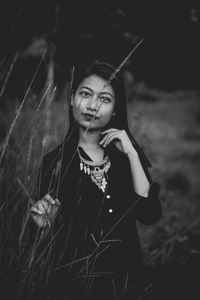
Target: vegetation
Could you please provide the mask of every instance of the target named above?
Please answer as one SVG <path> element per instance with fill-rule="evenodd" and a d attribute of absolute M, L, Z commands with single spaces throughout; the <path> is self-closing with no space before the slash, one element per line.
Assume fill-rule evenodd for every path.
<path fill-rule="evenodd" d="M 142 82 L 134 82 L 130 74 L 124 72 L 125 79 L 127 84 L 128 98 L 129 125 L 136 139 L 142 146 L 152 163 L 151 175 L 154 180 L 160 183 L 161 187 L 160 195 L 163 211 L 160 221 L 152 226 L 147 226 L 137 223 L 142 246 L 145 264 L 151 275 L 152 281 L 141 296 L 141 299 L 197 299 L 195 295 L 200 293 L 198 285 L 200 278 L 200 206 L 199 202 L 200 188 L 199 184 L 200 146 L 200 118 L 200 94 L 195 91 L 184 91 L 167 92 L 150 88 Z M 18 118 L 7 142 L 1 164 L 1 179 L 0 199 L 1 203 L 0 234 L 0 276 L 1 288 L 5 293 L 5 299 L 10 299 L 16 290 L 19 294 L 26 288 L 26 281 L 35 276 L 32 266 L 34 255 L 30 248 L 30 238 L 26 228 L 28 220 L 29 210 L 35 191 L 37 172 L 42 155 L 61 141 L 67 124 L 66 103 L 68 92 L 68 87 L 58 100 L 51 94 L 50 102 L 47 95 L 30 92 L 22 109 L 19 112 L 20 100 L 8 101 L 0 115 L 2 135 L 1 152 L 5 144 L 6 138 L 17 114 Z M 25 256 L 29 248 L 29 256 Z"/>

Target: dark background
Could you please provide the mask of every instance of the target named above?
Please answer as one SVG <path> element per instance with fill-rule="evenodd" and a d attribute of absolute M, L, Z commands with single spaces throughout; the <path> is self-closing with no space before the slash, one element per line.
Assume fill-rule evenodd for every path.
<path fill-rule="evenodd" d="M 36 170 L 43 152 L 57 145 L 63 137 L 66 124 L 66 105 L 67 93 L 55 101 L 53 97 L 47 95 L 45 104 L 38 109 L 42 101 L 45 89 L 45 84 L 49 82 L 49 62 L 53 61 L 55 68 L 55 84 L 70 77 L 70 70 L 73 65 L 89 59 L 104 60 L 117 66 L 121 63 L 139 41 L 145 39 L 124 67 L 128 96 L 128 113 L 130 130 L 149 158 L 153 167 L 151 171 L 152 178 L 161 184 L 160 197 L 162 205 L 162 217 L 159 222 L 150 227 L 139 224 L 138 228 L 146 265 L 152 270 L 153 288 L 150 288 L 150 299 L 200 299 L 200 206 L 199 202 L 200 190 L 199 180 L 200 160 L 200 97 L 199 89 L 200 51 L 200 10 L 196 7 L 172 6 L 153 6 L 146 3 L 140 6 L 133 3 L 125 8 L 105 8 L 102 3 L 87 7 L 79 3 L 75 8 L 71 8 L 62 1 L 46 2 L 27 1 L 23 5 L 18 1 L 3 0 L 0 7 L 0 120 L 0 141 L 2 146 L 6 136 L 10 137 L 5 153 L 5 172 L 0 174 L 7 185 L 8 193 L 2 197 L 3 203 L 10 203 L 9 211 L 2 210 L 3 217 L 0 224 L 4 226 L 0 232 L 0 284 L 6 288 L 6 299 L 10 299 L 9 294 L 13 289 L 13 282 L 19 284 L 21 279 L 17 274 L 22 251 L 16 257 L 16 250 L 21 232 L 22 217 L 26 216 L 27 201 L 34 191 L 34 180 L 32 170 Z M 33 82 L 33 77 L 42 58 L 42 63 Z M 47 46 L 49 51 L 43 60 L 42 57 Z M 20 235 L 15 235 L 15 221 Z M 1 183 L 0 192 L 5 185 Z M 22 99 L 26 100 L 21 108 Z M 31 85 L 29 93 L 24 96 Z M 17 122 L 12 121 L 18 116 Z"/>
<path fill-rule="evenodd" d="M 64 60 L 67 68 L 75 62 L 90 58 L 105 60 L 117 66 L 133 48 L 136 43 L 143 38 L 143 42 L 133 56 L 127 66 L 133 73 L 137 81 L 144 80 L 151 87 L 168 90 L 178 90 L 199 89 L 200 67 L 200 25 L 199 21 L 200 11 L 197 7 L 180 5 L 179 7 L 171 6 L 153 6 L 146 4 L 140 6 L 133 3 L 125 8 L 104 8 L 99 5 L 89 6 L 79 6 L 75 8 L 69 8 L 64 1 L 56 1 L 49 3 L 45 1 L 23 3 L 5 1 L 1 4 L 0 19 L 1 32 L 0 37 L 1 45 L 0 49 L 1 67 L 0 73 L 6 72 L 5 62 L 12 58 L 17 50 L 21 51 L 30 46 L 33 37 L 44 37 L 48 43 L 56 45 L 57 49 L 55 56 L 55 60 L 64 65 Z M 32 63 L 26 59 L 21 60 L 18 66 L 28 77 L 32 64 L 36 65 L 32 55 Z M 20 77 L 16 75 L 15 82 L 16 87 L 16 80 Z"/>

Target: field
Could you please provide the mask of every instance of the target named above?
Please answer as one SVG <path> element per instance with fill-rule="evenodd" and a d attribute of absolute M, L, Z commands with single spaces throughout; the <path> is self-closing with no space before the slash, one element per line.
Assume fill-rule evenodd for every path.
<path fill-rule="evenodd" d="M 199 200 L 200 192 L 200 95 L 198 91 L 175 91 L 171 92 L 150 88 L 143 82 L 132 82 L 129 74 L 125 74 L 127 85 L 129 126 L 135 138 L 142 147 L 152 163 L 150 171 L 152 179 L 160 183 L 160 198 L 162 205 L 162 216 L 159 222 L 151 226 L 147 226 L 137 223 L 146 266 L 152 277 L 151 285 L 147 287 L 140 299 L 200 299 L 200 204 Z M 6 104 L 1 110 L 0 116 L 1 140 L 1 151 L 4 155 L 1 159 L 1 184 L 0 193 L 1 197 L 0 270 L 0 283 L 7 296 L 3 299 L 9 299 L 13 285 L 17 285 L 23 279 L 17 277 L 23 255 L 23 249 L 27 248 L 25 235 L 26 217 L 34 194 L 35 176 L 42 154 L 52 148 L 60 142 L 65 134 L 67 110 L 66 101 L 67 89 L 60 98 L 49 102 L 42 101 L 42 96 L 30 92 L 24 105 L 19 111 L 21 99 L 8 100 Z M 9 139 L 5 141 L 6 133 Z"/>
<path fill-rule="evenodd" d="M 151 174 L 154 180 L 159 182 L 161 186 L 160 198 L 162 203 L 162 217 L 158 223 L 148 227 L 138 223 L 141 241 L 143 246 L 144 256 L 147 265 L 155 266 L 152 269 L 155 276 L 154 284 L 159 286 L 160 294 L 157 299 L 198 299 L 195 293 L 199 294 L 200 256 L 200 216 L 200 204 L 199 199 L 200 191 L 199 187 L 200 153 L 200 127 L 199 129 L 200 96 L 198 92 L 192 91 L 185 91 L 165 92 L 147 88 L 143 83 L 139 83 L 134 92 L 129 94 L 130 100 L 129 104 L 131 113 L 129 120 L 132 131 L 137 139 L 144 147 L 152 163 Z"/>

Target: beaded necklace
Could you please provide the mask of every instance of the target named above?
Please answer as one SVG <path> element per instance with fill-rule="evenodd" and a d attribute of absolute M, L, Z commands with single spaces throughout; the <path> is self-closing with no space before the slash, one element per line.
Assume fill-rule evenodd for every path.
<path fill-rule="evenodd" d="M 104 193 L 108 182 L 107 181 L 107 177 L 108 179 L 107 173 L 111 165 L 108 155 L 100 162 L 99 163 L 92 161 L 86 159 L 82 157 L 78 148 L 77 148 L 80 161 L 80 170 L 89 176 L 90 176 L 91 179 L 98 187 Z"/>

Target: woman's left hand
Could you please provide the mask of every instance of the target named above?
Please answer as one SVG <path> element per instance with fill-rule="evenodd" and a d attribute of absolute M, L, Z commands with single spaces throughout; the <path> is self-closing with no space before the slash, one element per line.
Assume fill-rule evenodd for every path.
<path fill-rule="evenodd" d="M 106 134 L 100 142 L 100 145 L 104 147 L 105 147 L 111 143 L 112 141 L 116 147 L 121 151 L 127 155 L 137 155 L 137 153 L 133 145 L 128 136 L 127 132 L 125 130 L 121 130 L 112 128 L 101 132 L 102 135 Z"/>

